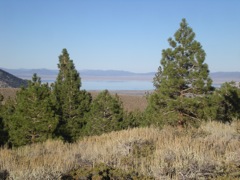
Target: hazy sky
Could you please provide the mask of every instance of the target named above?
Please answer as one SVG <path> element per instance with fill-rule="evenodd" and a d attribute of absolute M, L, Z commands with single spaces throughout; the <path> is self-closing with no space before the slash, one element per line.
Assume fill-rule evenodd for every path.
<path fill-rule="evenodd" d="M 222 71 L 240 71 L 240 0 L 37 0 L 0 0 L 0 67 L 9 68 L 40 68 L 57 69 L 58 58 L 63 48 L 67 48 L 71 58 L 74 62 L 77 69 L 103 69 L 126 70 L 136 72 L 145 72 L 156 71 L 160 63 L 162 49 L 168 48 L 167 39 L 173 36 L 178 28 L 182 18 L 186 18 L 187 22 L 196 34 L 196 40 L 200 42 L 207 55 L 205 62 L 208 64 L 211 72 Z"/>

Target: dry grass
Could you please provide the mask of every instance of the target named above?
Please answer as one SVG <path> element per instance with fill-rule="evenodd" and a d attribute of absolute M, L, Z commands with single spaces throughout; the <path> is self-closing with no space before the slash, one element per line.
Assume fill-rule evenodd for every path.
<path fill-rule="evenodd" d="M 16 179 L 60 179 L 61 175 L 72 169 L 77 168 L 86 164 L 93 166 L 99 163 L 104 163 L 116 168 L 120 168 L 124 170 L 130 170 L 134 169 L 143 174 L 152 176 L 156 179 L 202 179 L 216 178 L 219 176 L 226 176 L 232 179 L 240 177 L 240 132 L 239 134 L 240 123 L 234 123 L 230 126 L 215 122 L 209 122 L 201 126 L 198 130 L 192 129 L 187 130 L 175 129 L 171 127 L 166 127 L 162 130 L 154 128 L 139 128 L 110 133 L 99 136 L 87 137 L 73 144 L 66 144 L 60 141 L 48 141 L 44 143 L 31 145 L 14 150 L 9 150 L 4 148 L 0 150 L 0 170 L 7 170 L 10 174 L 9 178 Z"/>
<path fill-rule="evenodd" d="M 0 88 L 0 94 L 2 94 L 3 95 L 5 100 L 9 98 L 15 98 L 16 94 L 16 92 L 20 89 L 18 88 Z"/>
<path fill-rule="evenodd" d="M 147 105 L 147 100 L 145 95 L 145 91 L 110 91 L 114 96 L 114 94 L 118 94 L 118 95 L 123 104 L 124 109 L 129 112 L 136 110 L 144 111 L 146 109 Z M 90 92 L 92 95 L 93 99 L 98 95 L 99 91 L 92 91 Z"/>
<path fill-rule="evenodd" d="M 130 112 L 136 110 L 144 111 L 146 109 L 147 105 L 147 100 L 145 96 L 141 96 L 127 95 L 119 95 L 120 98 L 123 103 L 123 105 L 124 109 Z"/>

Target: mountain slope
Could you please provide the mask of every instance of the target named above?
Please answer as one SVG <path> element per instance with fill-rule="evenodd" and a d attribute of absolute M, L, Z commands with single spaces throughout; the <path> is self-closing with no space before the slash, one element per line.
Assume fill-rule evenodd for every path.
<path fill-rule="evenodd" d="M 24 80 L 17 77 L 1 69 L 0 70 L 0 88 L 18 88 L 22 86 L 27 86 L 27 80 Z"/>

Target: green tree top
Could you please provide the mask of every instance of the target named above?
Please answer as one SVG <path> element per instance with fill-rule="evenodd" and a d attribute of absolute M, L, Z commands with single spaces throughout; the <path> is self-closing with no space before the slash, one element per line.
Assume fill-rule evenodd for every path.
<path fill-rule="evenodd" d="M 85 91 L 80 91 L 81 83 L 81 79 L 79 74 L 74 65 L 73 60 L 71 60 L 68 53 L 66 49 L 62 49 L 62 53 L 59 57 L 59 65 L 58 63 L 59 73 L 56 81 L 53 85 L 53 90 L 55 98 L 57 113 L 60 117 L 60 122 L 56 133 L 61 136 L 67 141 L 71 142 L 76 140 L 80 133 L 80 129 L 82 128 L 85 123 L 83 120 L 84 114 L 89 111 L 91 99 L 91 95 Z"/>
<path fill-rule="evenodd" d="M 57 83 L 68 83 L 69 86 L 70 84 L 71 83 L 72 83 L 71 85 L 74 85 L 73 89 L 74 88 L 75 88 L 79 90 L 81 86 L 81 79 L 79 75 L 79 74 L 75 68 L 73 61 L 73 60 L 70 59 L 68 51 L 64 48 L 62 51 L 62 53 L 59 57 L 59 65 L 58 63 L 59 73 L 57 79 Z"/>
<path fill-rule="evenodd" d="M 54 92 L 59 110 L 60 115 L 63 116 L 63 119 L 67 119 L 72 118 L 78 114 L 80 113 L 78 109 L 78 107 L 80 103 L 80 94 L 81 80 L 79 74 L 75 68 L 73 62 L 70 58 L 68 53 L 66 49 L 62 49 L 62 53 L 59 57 L 59 63 L 58 65 L 59 71 L 56 82 L 55 81 L 54 88 Z"/>
<path fill-rule="evenodd" d="M 170 47 L 162 51 L 161 65 L 158 70 L 154 79 L 154 85 L 157 89 L 161 89 L 161 91 L 165 92 L 170 96 L 185 96 L 190 94 L 194 95 L 207 93 L 211 89 L 212 81 L 209 76 L 208 64 L 204 63 L 206 54 L 202 48 L 201 44 L 195 40 L 195 34 L 192 29 L 188 25 L 184 18 L 181 23 L 179 28 L 174 35 L 174 39 L 170 38 L 168 40 Z"/>
<path fill-rule="evenodd" d="M 174 38 L 169 38 L 168 41 L 171 48 L 164 49 L 162 52 L 161 66 L 158 69 L 153 81 L 156 91 L 149 99 L 149 108 L 150 112 L 157 111 L 162 108 L 161 113 L 165 115 L 165 118 L 170 119 L 173 121 L 182 121 L 186 118 L 183 117 L 198 119 L 198 108 L 204 105 L 202 99 L 205 95 L 210 93 L 212 89 L 212 81 L 209 76 L 208 64 L 204 63 L 206 54 L 202 48 L 201 44 L 195 40 L 195 34 L 192 29 L 188 25 L 185 19 L 183 18 L 179 28 L 174 35 Z"/>

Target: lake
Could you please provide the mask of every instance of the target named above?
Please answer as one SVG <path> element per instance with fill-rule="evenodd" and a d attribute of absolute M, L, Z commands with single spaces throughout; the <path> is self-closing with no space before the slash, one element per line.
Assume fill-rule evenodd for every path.
<path fill-rule="evenodd" d="M 111 90 L 153 90 L 156 88 L 153 86 L 153 82 L 149 81 L 132 81 L 134 80 L 128 81 L 94 81 L 82 80 L 82 85 L 81 89 L 92 90 L 106 90 L 104 89 Z M 214 84 L 212 85 L 216 88 L 220 88 L 221 84 Z"/>
<path fill-rule="evenodd" d="M 130 80 L 85 80 L 83 79 L 81 80 L 82 84 L 81 89 L 90 90 L 114 90 L 152 90 L 154 89 L 153 84 L 151 81 Z M 50 84 L 55 82 L 55 80 L 43 79 L 42 82 L 44 83 L 48 83 Z"/>
<path fill-rule="evenodd" d="M 113 91 L 116 90 L 151 90 L 155 89 L 152 81 L 148 81 L 132 80 L 121 80 L 123 81 L 117 80 L 118 81 L 110 80 L 86 80 L 82 79 L 82 85 L 81 89 L 90 90 L 105 90 L 105 89 Z M 43 82 L 53 83 L 55 81 L 49 80 L 43 80 Z M 214 87 L 218 88 L 222 85 L 220 84 L 213 84 Z"/>
<path fill-rule="evenodd" d="M 104 89 L 113 90 L 152 90 L 154 89 L 153 84 L 151 81 L 86 81 L 82 80 L 82 85 L 81 89 L 92 90 L 106 90 Z"/>

